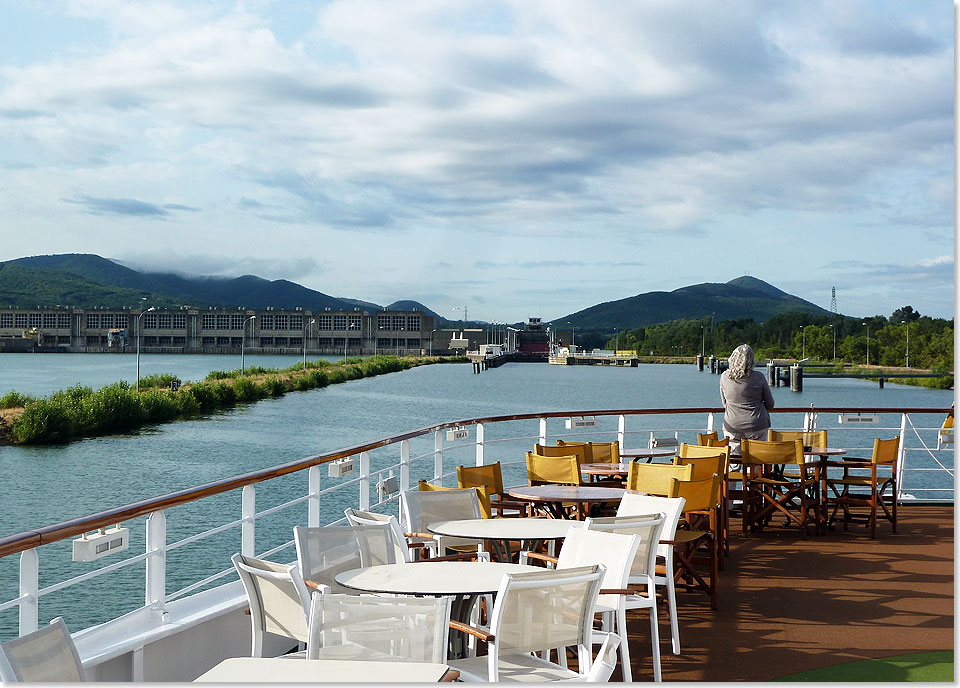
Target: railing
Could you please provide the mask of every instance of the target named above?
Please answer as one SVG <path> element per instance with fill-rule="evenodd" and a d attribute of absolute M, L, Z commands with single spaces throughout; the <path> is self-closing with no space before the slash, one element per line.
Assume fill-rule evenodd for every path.
<path fill-rule="evenodd" d="M 519 458 L 531 444 L 573 436 L 578 439 L 617 438 L 622 448 L 643 445 L 654 432 L 675 431 L 683 441 L 696 442 L 693 433 L 718 428 L 723 408 L 686 408 L 682 409 L 637 409 L 549 412 L 475 418 L 444 423 L 221 480 L 0 539 L 0 558 L 20 553 L 19 595 L 0 604 L 0 612 L 18 606 L 20 635 L 38 628 L 40 598 L 118 570 L 144 563 L 144 609 L 163 615 L 168 604 L 234 575 L 232 568 L 224 568 L 172 592 L 167 591 L 167 554 L 178 549 L 240 528 L 239 551 L 246 555 L 269 557 L 290 547 L 293 541 L 286 538 L 278 545 L 258 553 L 256 543 L 257 521 L 304 504 L 307 508 L 307 526 L 322 526 L 324 500 L 336 500 L 362 509 L 381 508 L 397 501 L 396 495 L 382 495 L 376 488 L 381 477 L 397 472 L 400 490 L 410 489 L 414 473 L 437 483 L 456 474 L 445 470 L 444 454 L 473 452 L 470 463 L 483 464 L 504 453 Z M 947 467 L 937 457 L 924 437 L 935 443 L 940 420 L 951 410 L 944 408 L 810 408 L 776 408 L 773 413 L 803 415 L 796 429 L 822 429 L 821 415 L 847 413 L 900 414 L 900 425 L 893 427 L 832 428 L 831 437 L 867 431 L 871 436 L 896 432 L 900 438 L 901 496 L 931 493 L 949 495 L 931 501 L 953 501 L 952 453 Z M 39 586 L 39 548 L 142 516 L 147 516 L 144 552 L 42 588 Z M 240 489 L 240 518 L 167 543 L 167 514 L 172 508 Z M 306 493 L 261 511 L 256 510 L 257 485 L 306 470 L 307 476 Z M 549 419 L 585 416 L 617 421 L 617 428 L 548 432 Z M 351 457 L 360 465 L 354 476 L 324 488 L 321 466 Z M 932 472 L 946 472 L 951 478 L 941 487 L 912 486 L 902 476 Z M 512 427 L 511 422 L 537 422 L 535 434 L 493 436 L 488 430 Z M 523 460 L 503 461 L 505 477 L 509 485 L 524 481 Z M 444 430 L 467 426 L 475 431 L 475 440 L 445 443 Z M 694 427 L 678 427 L 653 420 L 664 415 L 674 424 L 678 417 L 703 419 Z M 911 466 L 907 456 L 912 453 L 929 454 L 936 466 Z M 839 443 L 832 439 L 830 443 L 867 456 L 873 444 Z M 913 418 L 924 415 L 935 415 L 937 426 L 916 427 Z M 395 454 L 373 460 L 374 451 L 399 449 L 399 459 Z M 627 420 L 648 419 L 645 428 L 628 428 Z M 344 495 L 356 488 L 356 500 Z M 419 440 L 417 453 L 412 452 L 412 443 Z"/>

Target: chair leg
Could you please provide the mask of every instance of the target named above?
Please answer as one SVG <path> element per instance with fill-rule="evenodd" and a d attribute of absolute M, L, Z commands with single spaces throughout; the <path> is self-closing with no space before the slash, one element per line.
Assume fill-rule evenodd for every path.
<path fill-rule="evenodd" d="M 891 484 L 892 496 L 891 494 L 892 502 L 892 531 L 895 535 L 897 532 L 897 486 L 895 480 Z"/>
<path fill-rule="evenodd" d="M 673 654 L 678 655 L 681 653 L 677 607 L 675 591 L 675 583 L 673 575 L 668 574 L 666 577 L 667 597 L 669 608 L 669 615 L 671 632 L 672 648 Z M 672 569 L 672 559 L 669 565 L 668 570 Z"/>
<path fill-rule="evenodd" d="M 624 609 L 620 609 L 615 612 L 616 616 L 615 631 L 621 638 L 621 641 L 619 649 L 623 682 L 629 683 L 633 681 L 626 622 L 625 613 Z"/>
<path fill-rule="evenodd" d="M 871 539 L 876 539 L 877 529 L 877 488 L 876 481 L 873 481 L 871 486 L 870 509 L 870 535 Z"/>

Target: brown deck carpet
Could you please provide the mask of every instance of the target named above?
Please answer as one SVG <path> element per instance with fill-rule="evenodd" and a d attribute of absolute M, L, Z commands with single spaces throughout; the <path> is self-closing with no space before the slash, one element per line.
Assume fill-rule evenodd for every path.
<path fill-rule="evenodd" d="M 740 535 L 738 521 L 732 521 L 731 551 L 720 574 L 719 610 L 711 612 L 706 594 L 677 590 L 682 653 L 674 656 L 670 648 L 669 624 L 665 606 L 659 608 L 663 681 L 764 681 L 840 663 L 917 652 L 954 649 L 954 557 L 953 506 L 911 506 L 900 509 L 898 534 L 893 535 L 887 522 L 880 524 L 877 540 L 870 540 L 865 527 L 851 524 L 847 533 L 839 525 L 835 531 L 801 540 L 797 528 L 772 528 L 760 534 Z M 628 613 L 634 681 L 653 680 L 647 613 L 638 611 Z M 619 667 L 611 680 L 620 680 Z"/>

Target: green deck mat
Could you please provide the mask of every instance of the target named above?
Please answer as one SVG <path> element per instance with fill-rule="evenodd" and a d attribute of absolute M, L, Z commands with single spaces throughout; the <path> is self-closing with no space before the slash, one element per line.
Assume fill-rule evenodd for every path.
<path fill-rule="evenodd" d="M 899 681 L 920 682 L 954 682 L 954 650 L 945 650 L 877 659 L 850 662 L 785 676 L 774 680 L 788 682 L 850 682 L 854 681 L 875 682 L 895 682 Z"/>

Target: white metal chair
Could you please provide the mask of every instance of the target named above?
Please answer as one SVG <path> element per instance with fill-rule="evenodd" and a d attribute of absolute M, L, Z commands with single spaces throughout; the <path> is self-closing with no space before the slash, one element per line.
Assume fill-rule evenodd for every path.
<path fill-rule="evenodd" d="M 309 600 L 309 594 L 301 578 L 296 564 L 285 565 L 245 556 L 238 553 L 231 558 L 246 592 L 251 614 L 252 640 L 251 657 L 262 657 L 264 635 L 269 633 L 290 638 L 302 644 L 307 640 L 307 612 L 309 608 L 304 606 L 304 602 Z M 302 653 L 295 653 L 302 657 Z"/>
<path fill-rule="evenodd" d="M 307 659 L 333 659 L 378 661 L 445 662 L 450 615 L 450 597 L 390 597 L 325 594 L 313 594 L 310 613 L 307 652 Z"/>
<path fill-rule="evenodd" d="M 488 656 L 447 661 L 450 667 L 459 671 L 461 680 L 471 682 L 585 680 L 604 681 L 611 670 L 610 649 L 619 639 L 614 633 L 606 638 L 599 654 L 606 665 L 594 672 L 591 651 L 594 610 L 605 570 L 602 564 L 576 568 L 517 574 L 505 574 L 498 590 L 489 631 L 462 625 L 457 628 L 488 642 Z M 534 654 L 570 646 L 577 647 L 579 660 L 576 672 Z"/>
<path fill-rule="evenodd" d="M 664 521 L 659 538 L 661 542 L 657 548 L 657 556 L 664 560 L 664 575 L 655 575 L 654 580 L 656 585 L 665 587 L 668 604 L 671 630 L 672 650 L 674 654 L 680 654 L 681 650 L 675 591 L 673 551 L 673 545 L 668 543 L 674 540 L 685 502 L 684 498 L 670 498 L 626 493 L 621 500 L 616 517 L 638 516 L 659 513 L 663 514 Z"/>
<path fill-rule="evenodd" d="M 344 512 L 348 523 L 352 526 L 375 525 L 387 524 L 394 544 L 396 563 L 409 563 L 412 559 L 410 546 L 397 519 L 392 515 L 363 511 L 347 507 Z"/>
<path fill-rule="evenodd" d="M 633 523 L 634 533 L 621 534 L 576 528 L 570 530 L 557 557 L 529 552 L 521 552 L 520 563 L 526 563 L 530 557 L 554 564 L 560 570 L 598 563 L 603 564 L 606 569 L 602 588 L 608 592 L 599 596 L 594 612 L 601 614 L 605 632 L 614 629 L 621 638 L 620 655 L 624 682 L 632 681 L 626 622 L 626 600 L 630 600 L 633 608 L 648 608 L 651 612 L 652 655 L 655 681 L 660 681 L 659 639 L 653 582 L 648 581 L 647 595 L 633 594 L 626 588 L 642 546 L 646 564 L 655 560 L 655 544 L 663 520 L 658 516 L 644 519 L 643 525 Z"/>
<path fill-rule="evenodd" d="M 86 680 L 84 670 L 75 645 L 62 617 L 56 617 L 47 625 L 33 632 L 0 644 L 0 679 L 4 682 L 80 682 Z"/>
<path fill-rule="evenodd" d="M 401 523 L 408 537 L 422 538 L 431 552 L 431 556 L 443 556 L 447 548 L 478 548 L 479 544 L 476 540 L 467 538 L 458 538 L 433 534 L 428 531 L 429 524 L 440 521 L 482 518 L 482 508 L 475 488 L 423 491 L 408 490 L 401 493 L 400 500 Z"/>
<path fill-rule="evenodd" d="M 324 593 L 358 594 L 340 585 L 335 580 L 335 576 L 342 572 L 370 566 L 397 563 L 394 541 L 388 524 L 377 525 L 310 527 L 294 526 L 294 534 L 300 573 L 306 586 Z M 308 597 L 304 602 L 304 608 L 309 610 L 310 602 Z"/>
<path fill-rule="evenodd" d="M 610 617 L 615 610 L 617 617 L 617 632 L 622 638 L 621 653 L 624 681 L 633 681 L 629 652 L 629 642 L 625 613 L 631 609 L 649 609 L 649 616 L 654 673 L 655 681 L 661 681 L 661 667 L 659 641 L 659 626 L 655 585 L 655 569 L 660 535 L 664 521 L 663 514 L 633 516 L 589 518 L 584 521 L 584 529 L 636 536 L 640 541 L 623 585 L 629 584 L 645 586 L 646 592 L 626 595 L 601 595 L 597 608 Z M 608 579 L 612 564 L 605 559 L 601 559 L 608 567 Z M 613 581 L 605 581 L 604 587 L 613 587 Z"/>

